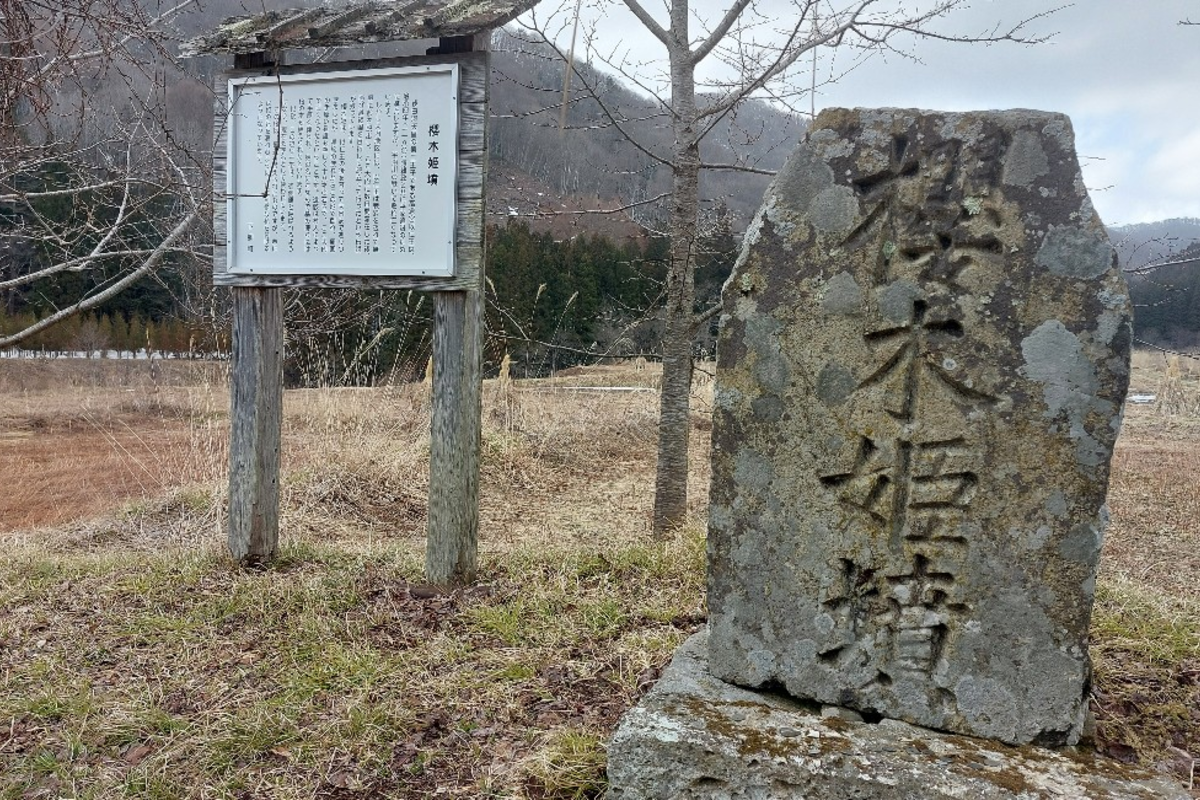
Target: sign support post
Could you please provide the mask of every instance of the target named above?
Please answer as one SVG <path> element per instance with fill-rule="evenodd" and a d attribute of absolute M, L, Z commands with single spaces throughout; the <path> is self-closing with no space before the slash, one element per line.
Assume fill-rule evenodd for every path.
<path fill-rule="evenodd" d="M 283 353 L 284 333 L 280 292 L 279 288 L 232 287 L 233 305 L 228 543 L 233 558 L 246 566 L 261 566 L 277 556 L 279 532 L 279 477 L 282 417 Z"/>
<path fill-rule="evenodd" d="M 233 559 L 247 566 L 264 566 L 277 556 L 279 536 L 279 484 L 281 444 L 284 331 L 280 288 L 233 286 L 232 294 L 230 447 L 229 451 L 228 544 Z M 235 56 L 235 67 L 241 69 L 271 67 L 264 53 Z"/>
<path fill-rule="evenodd" d="M 437 586 L 458 585 L 474 582 L 476 576 L 479 513 L 478 508 L 482 410 L 483 274 L 482 267 L 473 284 L 460 291 L 434 292 L 432 410 L 426 556 L 425 563 L 426 580 Z M 489 50 L 489 35 L 442 38 L 429 55 Z M 482 100 L 485 110 L 487 87 L 485 80 Z M 479 187 L 479 199 L 482 204 L 482 181 Z M 487 171 L 480 165 L 481 175 Z"/>
<path fill-rule="evenodd" d="M 430 291 L 434 302 L 432 420 L 426 576 L 430 583 L 443 586 L 473 581 L 476 569 L 481 416 L 483 244 L 483 178 L 485 154 L 487 52 L 475 52 L 478 37 L 455 37 L 425 56 L 298 68 L 238 57 L 229 95 L 219 114 L 214 180 L 228 201 L 217 205 L 213 223 L 220 236 L 214 254 L 214 283 L 232 287 L 234 312 L 228 545 L 234 559 L 246 566 L 266 564 L 278 555 L 283 352 L 282 288 L 391 288 Z"/>
<path fill-rule="evenodd" d="M 481 291 L 473 290 L 434 293 L 432 412 L 426 560 L 426 580 L 435 585 L 465 584 L 475 579 L 478 532 L 478 495 L 481 424 L 481 366 L 482 356 Z"/>

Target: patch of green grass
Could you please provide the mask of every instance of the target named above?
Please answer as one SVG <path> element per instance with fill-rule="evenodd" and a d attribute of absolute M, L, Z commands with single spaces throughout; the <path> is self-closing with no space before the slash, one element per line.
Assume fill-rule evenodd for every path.
<path fill-rule="evenodd" d="M 529 611 L 525 599 L 517 598 L 495 605 L 481 605 L 470 608 L 465 615 L 477 631 L 485 635 L 496 637 L 506 645 L 513 646 L 520 644 L 528 630 L 529 620 Z"/>
<path fill-rule="evenodd" d="M 1096 715 L 1100 748 L 1129 748 L 1142 763 L 1155 764 L 1169 745 L 1194 753 L 1200 752 L 1200 734 L 1194 720 L 1195 709 L 1200 708 L 1200 607 L 1194 601 L 1166 596 L 1149 587 L 1121 579 L 1103 581 L 1098 587 L 1092 625 L 1094 677 L 1093 705 Z"/>
<path fill-rule="evenodd" d="M 72 719 L 85 718 L 96 710 L 96 698 L 90 689 L 69 686 L 46 687 L 27 704 L 26 711 L 34 717 L 45 722 L 58 722 Z"/>
<path fill-rule="evenodd" d="M 340 693 L 367 688 L 380 679 L 389 665 L 387 659 L 373 649 L 355 646 L 335 641 L 323 642 L 311 639 L 294 651 L 290 660 L 291 669 L 278 678 L 281 693 L 293 701 L 306 701 L 321 693 Z"/>
<path fill-rule="evenodd" d="M 1168 598 L 1151 588 L 1137 585 L 1127 580 L 1099 582 L 1092 624 L 1093 636 L 1106 647 L 1118 648 L 1137 653 L 1148 660 L 1173 663 L 1186 659 L 1200 658 L 1200 605 L 1181 598 Z"/>
<path fill-rule="evenodd" d="M 176 493 L 175 498 L 185 509 L 194 512 L 206 511 L 212 507 L 216 499 L 212 488 L 207 486 L 195 486 L 182 489 Z"/>
<path fill-rule="evenodd" d="M 595 638 L 606 639 L 617 635 L 627 623 L 629 619 L 628 611 L 621 602 L 614 598 L 603 598 L 594 602 L 583 605 L 580 610 L 581 621 L 589 633 Z"/>
<path fill-rule="evenodd" d="M 254 762 L 271 756 L 271 752 L 295 743 L 301 736 L 296 720 L 292 718 L 292 708 L 271 701 L 252 701 L 247 705 L 233 709 L 219 724 L 205 743 L 204 765 L 219 774 L 228 773 Z"/>
<path fill-rule="evenodd" d="M 139 768 L 131 771 L 125 779 L 120 789 L 122 796 L 131 800 L 175 800 L 189 795 L 189 788 L 183 783 L 164 774 L 157 774 L 145 768 Z"/>
<path fill-rule="evenodd" d="M 343 721 L 344 729 L 343 733 L 347 738 L 358 741 L 375 739 L 388 736 L 401 725 L 391 710 L 371 696 L 364 694 L 352 701 L 346 709 Z"/>
<path fill-rule="evenodd" d="M 537 788 L 539 796 L 559 800 L 579 800 L 601 796 L 607 784 L 604 770 L 606 759 L 601 739 L 593 732 L 570 727 L 551 730 L 540 748 L 524 764 L 528 782 Z"/>
<path fill-rule="evenodd" d="M 529 680 L 537 674 L 537 669 L 533 665 L 519 662 L 516 662 L 507 664 L 492 674 L 495 680 L 519 682 L 523 682 Z"/>
<path fill-rule="evenodd" d="M 416 596 L 403 588 L 420 576 L 419 548 L 376 547 L 352 550 L 329 544 L 291 543 L 281 564 L 262 571 L 240 571 L 219 551 L 63 555 L 0 565 L 5 607 L 4 637 L 25 649 L 0 651 L 0 711 L 15 721 L 20 751 L 0 753 L 0 799 L 70 789 L 76 798 L 236 797 L 239 792 L 296 800 L 329 791 L 331 779 L 370 796 L 421 796 L 444 786 L 456 796 L 591 797 L 603 786 L 603 740 L 636 694 L 646 669 L 659 666 L 687 633 L 670 622 L 699 609 L 702 575 L 694 572 L 695 543 L 681 540 L 662 544 L 618 541 L 590 553 L 526 545 L 483 560 L 480 579 L 490 588 L 447 596 Z M 135 763 L 127 763 L 125 753 L 140 746 L 151 750 Z"/>
<path fill-rule="evenodd" d="M 81 732 L 92 748 L 113 752 L 120 751 L 129 746 L 150 741 L 165 741 L 178 736 L 188 736 L 193 724 L 185 717 L 170 712 L 144 697 L 141 703 L 132 696 L 119 703 L 112 703 L 106 708 L 99 708 L 96 714 L 83 721 Z"/>
<path fill-rule="evenodd" d="M 285 572 L 304 567 L 320 565 L 325 566 L 333 566 L 336 562 L 344 560 L 346 554 L 336 549 L 328 546 L 306 541 L 290 540 L 282 543 L 277 557 L 268 568 L 273 571 L 280 572 Z"/>
<path fill-rule="evenodd" d="M 48 776 L 57 774 L 63 765 L 59 755 L 49 750 L 42 749 L 36 752 L 29 758 L 28 765 L 33 775 L 42 776 Z"/>

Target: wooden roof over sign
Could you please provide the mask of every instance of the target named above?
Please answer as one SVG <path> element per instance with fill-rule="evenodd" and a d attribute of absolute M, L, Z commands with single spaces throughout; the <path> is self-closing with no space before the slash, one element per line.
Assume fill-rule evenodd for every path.
<path fill-rule="evenodd" d="M 226 53 L 236 54 L 318 47 L 350 46 L 391 41 L 458 37 L 477 34 L 500 27 L 536 5 L 538 0 L 362 0 L 347 4 L 306 9 L 276 10 L 252 16 L 229 18 L 213 32 L 184 42 L 180 52 L 184 57 Z"/>

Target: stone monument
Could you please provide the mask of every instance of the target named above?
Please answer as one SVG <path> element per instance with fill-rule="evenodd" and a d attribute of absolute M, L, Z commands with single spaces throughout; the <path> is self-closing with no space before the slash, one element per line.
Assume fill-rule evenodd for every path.
<path fill-rule="evenodd" d="M 1089 797 L 1172 796 L 1148 778 L 1104 777 L 1037 746 L 1022 777 L 1033 794 L 1008 793 L 997 775 L 962 775 L 937 791 L 920 771 L 888 776 L 886 753 L 922 747 L 954 761 L 979 737 L 995 740 L 997 771 L 1011 773 L 1002 745 L 1066 746 L 1078 743 L 1084 730 L 1090 675 L 1087 640 L 1105 513 L 1109 463 L 1128 380 L 1131 306 L 1114 251 L 1084 189 L 1067 117 L 1035 111 L 940 113 L 889 109 L 824 111 L 771 186 L 724 292 L 715 397 L 709 535 L 709 630 L 706 650 L 684 648 L 661 687 L 627 718 L 609 750 L 614 797 L 759 797 L 840 796 L 828 786 L 846 784 L 846 797 L 1041 797 L 1038 780 Z M 730 794 L 737 775 L 713 776 L 712 759 L 725 748 L 766 793 Z M 636 778 L 637 764 L 695 778 L 686 791 L 649 789 Z M 734 689 L 726 684 L 784 694 L 834 716 L 807 718 L 793 700 Z M 682 752 L 704 740 L 703 770 Z"/>

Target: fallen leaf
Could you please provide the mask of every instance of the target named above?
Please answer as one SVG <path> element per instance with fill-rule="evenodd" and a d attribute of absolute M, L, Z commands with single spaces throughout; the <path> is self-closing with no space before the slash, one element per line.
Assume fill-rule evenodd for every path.
<path fill-rule="evenodd" d="M 149 744 L 137 743 L 128 747 L 124 752 L 122 756 L 125 761 L 132 766 L 136 766 L 150 754 L 153 749 Z"/>

